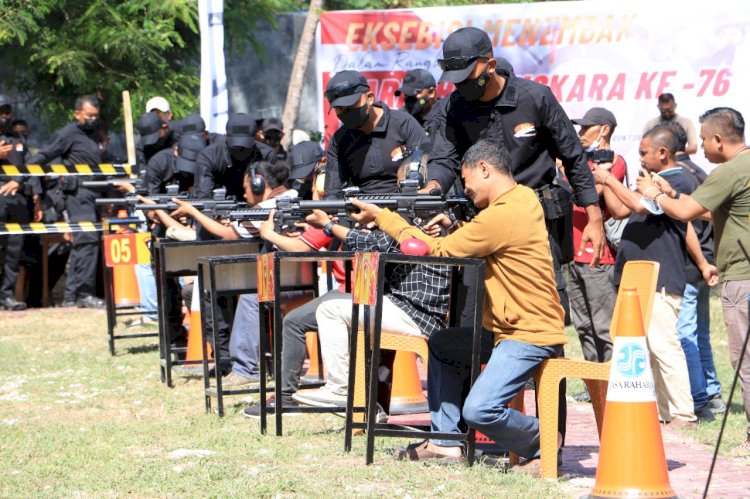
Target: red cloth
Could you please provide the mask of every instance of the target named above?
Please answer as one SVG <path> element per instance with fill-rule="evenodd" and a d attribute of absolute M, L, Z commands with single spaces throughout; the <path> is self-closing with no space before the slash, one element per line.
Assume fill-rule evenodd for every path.
<path fill-rule="evenodd" d="M 333 239 L 325 234 L 322 229 L 315 228 L 310 225 L 300 237 L 303 242 L 304 242 L 314 250 L 320 250 L 324 248 L 328 248 Z M 331 270 L 334 278 L 338 284 L 338 289 L 343 292 L 345 292 L 345 268 L 343 262 L 338 260 L 332 262 L 331 266 Z"/>
<path fill-rule="evenodd" d="M 593 249 L 591 243 L 588 243 L 583 253 L 579 256 L 578 251 L 581 241 L 583 231 L 588 221 L 585 209 L 575 204 L 573 210 L 573 229 L 574 253 L 574 261 L 580 263 L 591 263 L 593 256 Z M 621 183 L 625 177 L 626 163 L 622 156 L 618 155 L 617 156 L 611 172 Z M 615 252 L 607 243 L 603 257 L 600 261 L 600 264 L 615 264 Z M 603 219 L 606 220 L 611 217 L 604 204 L 603 196 L 600 196 L 603 215 Z M 594 163 L 589 162 L 589 168 L 593 170 L 596 167 Z"/>

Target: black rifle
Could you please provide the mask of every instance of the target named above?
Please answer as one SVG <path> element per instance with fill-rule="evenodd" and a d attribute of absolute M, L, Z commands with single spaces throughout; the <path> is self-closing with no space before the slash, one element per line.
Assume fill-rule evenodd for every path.
<path fill-rule="evenodd" d="M 206 215 L 216 217 L 226 213 L 230 213 L 236 210 L 242 210 L 249 207 L 247 203 L 235 201 L 231 195 L 229 198 L 221 199 L 186 199 L 186 201 L 198 210 L 204 212 Z M 151 204 L 134 204 L 134 210 L 152 211 L 157 210 L 173 211 L 179 208 L 178 204 L 166 200 L 166 202 Z M 266 211 L 266 219 L 268 216 L 268 211 Z"/>
<path fill-rule="evenodd" d="M 393 193 L 394 194 L 358 194 L 355 199 L 389 209 L 416 223 L 428 220 L 437 215 L 457 208 L 462 209 L 469 205 L 467 198 L 456 197 L 446 198 L 436 195 Z M 329 214 L 345 218 L 350 213 L 360 211 L 352 204 L 351 199 L 309 201 L 298 198 L 284 198 L 277 198 L 275 222 L 278 231 L 281 232 L 293 222 L 302 220 L 314 210 L 321 210 Z M 238 210 L 229 212 L 229 219 L 238 221 L 256 221 L 268 219 L 270 209 L 252 209 Z"/>

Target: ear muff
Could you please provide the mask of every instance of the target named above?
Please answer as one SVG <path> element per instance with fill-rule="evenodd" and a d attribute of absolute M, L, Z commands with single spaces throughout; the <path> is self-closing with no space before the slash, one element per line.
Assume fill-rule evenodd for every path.
<path fill-rule="evenodd" d="M 256 173 L 256 163 L 251 164 L 251 176 L 250 181 L 251 191 L 254 195 L 258 196 L 262 195 L 265 191 L 266 187 L 266 183 L 264 178 Z"/>

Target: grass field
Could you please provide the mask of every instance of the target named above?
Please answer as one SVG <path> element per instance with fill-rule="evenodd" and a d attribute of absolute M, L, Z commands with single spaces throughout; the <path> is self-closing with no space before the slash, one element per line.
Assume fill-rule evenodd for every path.
<path fill-rule="evenodd" d="M 0 497 L 225 497 L 234 496 L 377 497 L 563 497 L 572 494 L 566 483 L 551 483 L 506 473 L 492 460 L 472 467 L 398 462 L 391 457 L 394 449 L 407 441 L 392 439 L 378 439 L 374 465 L 364 466 L 364 439 L 356 437 L 352 454 L 343 453 L 343 420 L 333 415 L 302 415 L 285 419 L 285 437 L 260 436 L 258 422 L 242 417 L 241 397 L 230 398 L 227 418 L 204 413 L 201 379 L 176 375 L 174 389 L 165 388 L 159 380 L 158 353 L 151 339 L 119 341 L 117 357 L 108 355 L 104 312 L 73 309 L 49 309 L 0 314 Z M 725 337 L 714 302 L 714 346 L 720 373 L 728 394 L 730 375 L 727 359 Z M 741 441 L 746 418 L 736 402 L 725 437 L 725 449 Z M 700 440 L 709 444 L 717 439 L 718 420 L 694 432 Z M 572 335 L 568 356 L 579 355 L 577 339 Z M 580 384 L 569 383 L 569 394 L 580 390 Z"/>

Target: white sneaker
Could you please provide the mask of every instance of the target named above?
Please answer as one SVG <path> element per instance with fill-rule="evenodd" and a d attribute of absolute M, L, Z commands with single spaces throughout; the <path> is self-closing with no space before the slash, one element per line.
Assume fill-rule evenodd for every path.
<path fill-rule="evenodd" d="M 346 405 L 346 395 L 341 395 L 333 393 L 325 386 L 312 390 L 299 390 L 292 395 L 292 398 L 301 404 L 317 407 L 340 407 L 344 408 Z"/>

